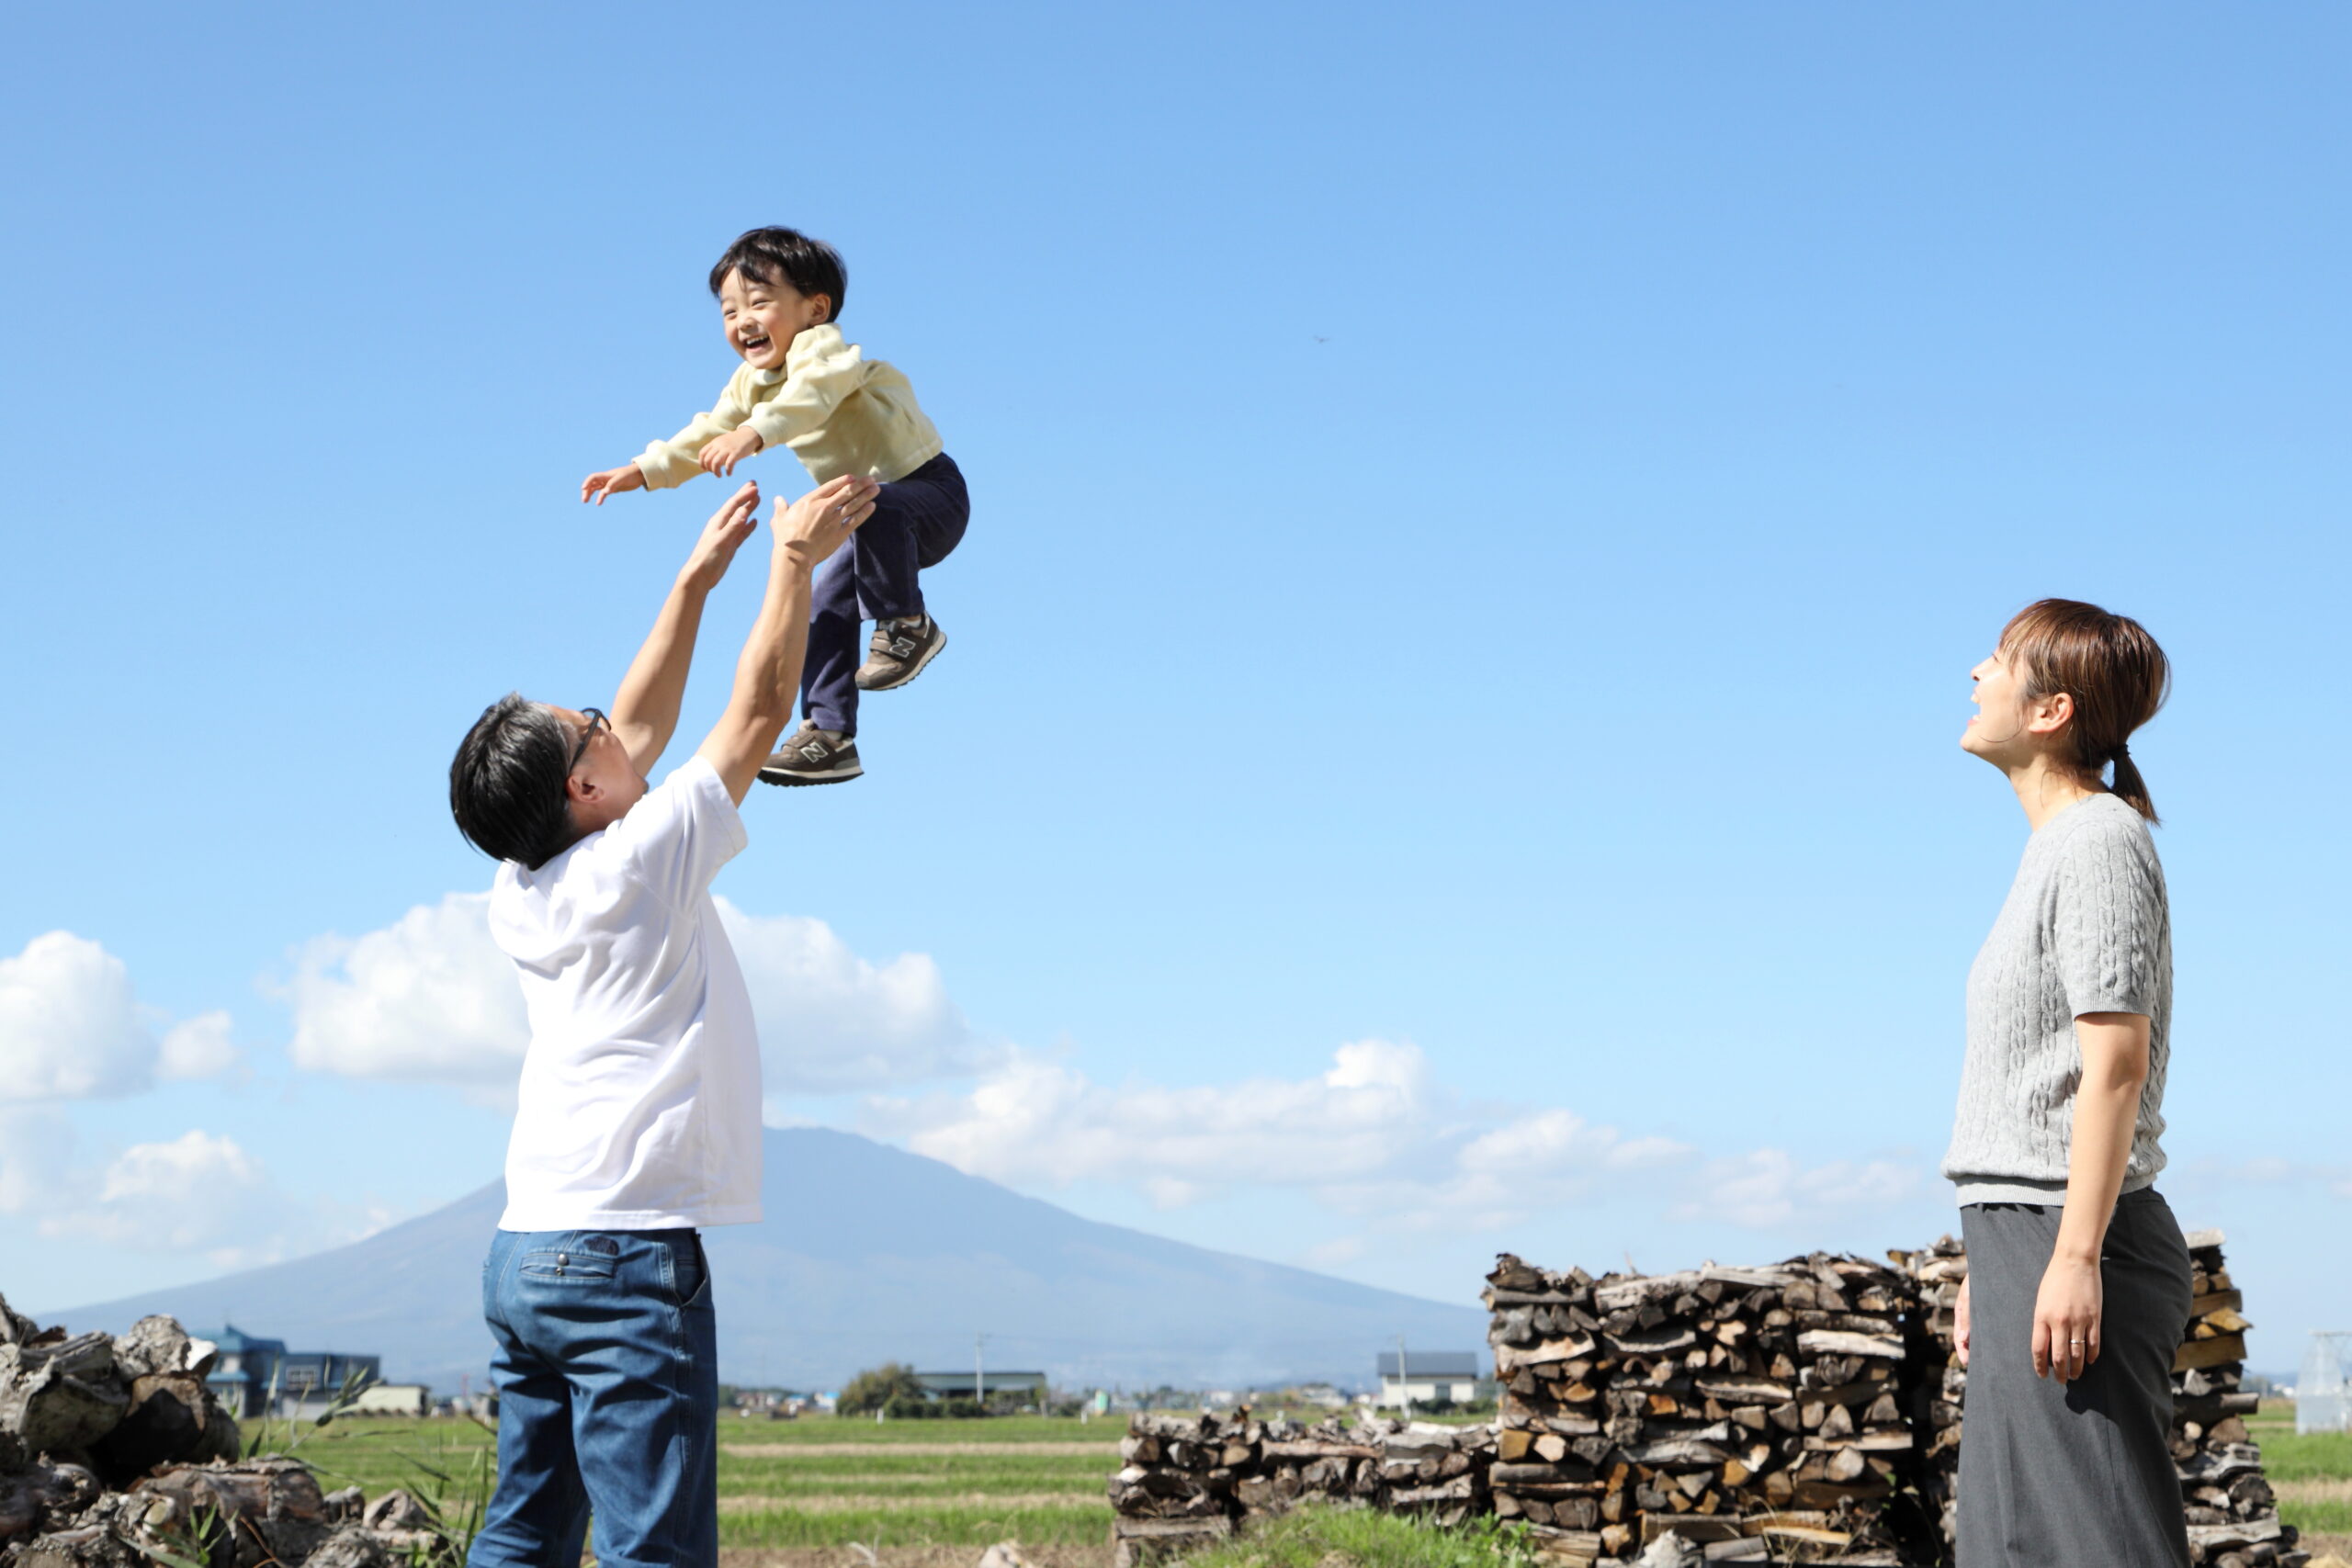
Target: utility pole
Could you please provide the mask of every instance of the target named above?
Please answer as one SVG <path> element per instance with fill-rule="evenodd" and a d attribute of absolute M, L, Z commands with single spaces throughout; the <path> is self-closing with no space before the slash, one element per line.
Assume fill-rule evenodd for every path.
<path fill-rule="evenodd" d="M 981 1413 L 985 1415 L 984 1344 L 986 1334 L 975 1331 L 976 1401 L 981 1408 Z"/>
<path fill-rule="evenodd" d="M 1396 1338 L 1398 1366 L 1397 1372 L 1400 1407 L 1403 1419 L 1410 1422 L 1410 1403 L 1409 1385 L 1407 1381 L 1406 1344 L 1404 1336 L 1400 1334 Z"/>

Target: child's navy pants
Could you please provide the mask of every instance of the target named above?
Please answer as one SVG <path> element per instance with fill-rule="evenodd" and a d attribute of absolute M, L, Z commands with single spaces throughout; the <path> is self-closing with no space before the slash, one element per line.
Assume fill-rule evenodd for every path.
<path fill-rule="evenodd" d="M 811 620 L 802 676 L 803 716 L 819 728 L 854 736 L 858 698 L 854 674 L 862 661 L 862 622 L 911 616 L 925 613 L 918 573 L 944 558 L 959 544 L 970 518 L 967 482 L 953 459 L 942 453 L 902 479 L 880 486 L 874 512 L 822 570 L 814 586 Z"/>

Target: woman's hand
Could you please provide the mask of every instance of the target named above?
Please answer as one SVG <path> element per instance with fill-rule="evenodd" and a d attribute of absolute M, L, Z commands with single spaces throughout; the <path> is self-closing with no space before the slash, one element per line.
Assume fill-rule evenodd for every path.
<path fill-rule="evenodd" d="M 2037 1376 L 2052 1376 L 2062 1382 L 2078 1378 L 2099 1358 L 2103 1287 L 2097 1258 L 2060 1254 L 2053 1257 L 2043 1276 L 2035 1304 L 2032 1336 L 2033 1364 Z"/>
<path fill-rule="evenodd" d="M 1958 1360 L 1964 1369 L 1968 1365 L 1971 1344 L 1971 1301 L 1969 1280 L 1963 1276 L 1955 1306 L 1954 1342 Z"/>

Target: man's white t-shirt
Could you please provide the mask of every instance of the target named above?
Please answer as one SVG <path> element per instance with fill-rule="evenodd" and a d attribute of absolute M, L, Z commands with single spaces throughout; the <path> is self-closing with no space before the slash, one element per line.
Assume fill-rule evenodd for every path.
<path fill-rule="evenodd" d="M 712 765 L 699 756 L 675 770 L 617 821 L 532 871 L 508 861 L 499 870 L 488 910 L 492 937 L 518 968 L 531 1029 L 506 1166 L 507 1206 L 499 1223 L 503 1231 L 649 1230 L 760 1221 L 762 1073 L 751 999 L 708 888 L 718 870 L 748 841 L 739 812 Z"/>

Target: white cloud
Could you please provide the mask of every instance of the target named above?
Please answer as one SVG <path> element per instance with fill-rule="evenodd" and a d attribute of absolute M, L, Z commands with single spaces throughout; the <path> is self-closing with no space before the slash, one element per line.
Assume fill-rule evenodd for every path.
<path fill-rule="evenodd" d="M 192 1130 L 172 1142 L 134 1145 L 111 1162 L 101 1175 L 94 1201 L 74 1223 L 110 1241 L 147 1249 L 189 1250 L 232 1236 L 255 1195 L 267 1186 L 262 1167 L 232 1138 Z"/>
<path fill-rule="evenodd" d="M 159 1077 L 168 1080 L 198 1080 L 228 1077 L 243 1067 L 243 1054 L 232 1038 L 232 1021 L 228 1012 L 216 1010 L 186 1020 L 167 1031 L 161 1043 L 157 1066 Z"/>
<path fill-rule="evenodd" d="M 967 1075 L 1005 1059 L 1005 1051 L 980 1040 L 951 1000 L 936 964 L 926 954 L 904 953 L 878 966 L 859 956 L 822 920 L 803 916 L 750 916 L 724 898 L 716 900 L 752 996 L 771 1094 L 821 1094 L 865 1091 Z"/>
<path fill-rule="evenodd" d="M 902 1136 L 910 1147 L 973 1173 L 1012 1184 L 1109 1180 L 1141 1185 L 1161 1207 L 1178 1207 L 1232 1183 L 1327 1188 L 1386 1173 L 1432 1138 L 1435 1120 L 1426 1062 L 1417 1046 L 1367 1040 L 1340 1047 L 1328 1072 L 1302 1080 L 1256 1078 L 1227 1085 L 1173 1089 L 1147 1085 L 1101 1087 L 1074 1069 L 1027 1053 L 1015 1053 L 967 1094 L 867 1101 L 866 1119 L 876 1129 Z"/>
<path fill-rule="evenodd" d="M 242 1058 L 230 1039 L 231 1020 L 225 1012 L 209 1013 L 171 1027 L 160 1045 L 153 1031 L 161 1017 L 138 1003 L 126 964 L 96 942 L 60 930 L 35 938 L 16 956 L 0 958 L 0 1104 L 119 1097 L 145 1091 L 160 1076 L 179 1078 L 219 1076 L 236 1068 Z"/>
<path fill-rule="evenodd" d="M 0 1156 L 0 1213 L 32 1213 L 42 1235 L 97 1241 L 135 1250 L 198 1256 L 217 1269 L 252 1267 L 353 1240 L 390 1221 L 379 1212 L 354 1213 L 334 1202 L 291 1194 L 275 1185 L 264 1166 L 232 1137 L 193 1129 L 174 1140 L 133 1145 L 99 1168 L 72 1163 L 73 1130 L 52 1112 L 49 1123 L 29 1128 L 0 1119 L 7 1153 Z"/>
<path fill-rule="evenodd" d="M 289 1054 L 298 1067 L 361 1077 L 440 1081 L 463 1085 L 511 1087 L 528 1040 L 528 1026 L 515 973 L 488 935 L 486 894 L 452 893 L 435 905 L 413 907 L 391 925 L 352 940 L 325 935 L 305 945 L 288 991 L 296 1017 Z"/>
<path fill-rule="evenodd" d="M 361 1077 L 409 1079 L 511 1092 L 530 1036 L 515 971 L 488 932 L 488 895 L 453 893 L 435 905 L 413 907 L 392 924 L 353 940 L 322 936 L 303 948 L 288 993 L 296 1011 L 291 1055 L 300 1067 Z M 967 1074 L 1002 1059 L 1004 1052 L 980 1040 L 953 1004 L 934 962 L 910 953 L 876 965 L 857 955 L 821 919 L 748 915 L 723 899 L 718 904 L 753 1001 L 770 1094 L 833 1093 L 873 1089 Z"/>
<path fill-rule="evenodd" d="M 0 959 L 0 1101 L 31 1101 L 126 1095 L 150 1087 L 158 1047 L 140 1013 L 125 964 L 97 943 L 60 930 L 34 938 L 17 956 Z"/>
<path fill-rule="evenodd" d="M 1661 1137 L 1625 1137 L 1613 1127 L 1595 1125 L 1571 1111 L 1556 1108 L 1535 1111 L 1468 1137 L 1453 1152 L 1449 1169 L 1430 1179 L 1377 1184 L 1329 1195 L 1341 1206 L 1359 1213 L 1383 1214 L 1388 1227 L 1416 1232 L 1466 1227 L 1483 1232 L 1505 1229 L 1532 1215 L 1593 1201 L 1647 1173 L 1686 1166 L 1697 1156 L 1690 1145 Z"/>
<path fill-rule="evenodd" d="M 1910 1199 L 1920 1190 L 1920 1172 L 1916 1167 L 1885 1160 L 1832 1162 L 1805 1168 L 1786 1150 L 1768 1148 L 1707 1162 L 1690 1184 L 1688 1196 L 1669 1211 L 1670 1217 L 1681 1220 L 1721 1219 L 1747 1228 L 1780 1229 L 1798 1221 L 1832 1213 L 1888 1210 Z"/>
<path fill-rule="evenodd" d="M 1163 1210 L 1184 1207 L 1235 1187 L 1290 1189 L 1386 1234 L 1497 1233 L 1567 1207 L 1631 1201 L 1672 1218 L 1770 1229 L 1835 1213 L 1883 1210 L 1917 1191 L 1920 1172 L 1898 1160 L 1843 1161 L 1804 1168 L 1787 1152 L 1770 1148 L 1711 1161 L 1689 1143 L 1627 1134 L 1555 1106 L 1510 1114 L 1466 1103 L 1438 1083 L 1424 1055 L 1412 1044 L 1374 1040 L 1340 1046 L 1325 1073 L 1299 1079 L 1260 1078 L 1198 1088 L 1097 1084 L 1069 1064 L 1019 1052 L 966 1092 L 865 1100 L 865 1127 L 971 1173 L 1015 1186 L 1126 1185 Z M 1366 1243 L 1351 1235 L 1310 1249 L 1309 1261 L 1328 1268 L 1358 1257 Z"/>

